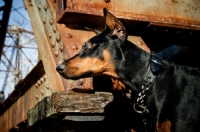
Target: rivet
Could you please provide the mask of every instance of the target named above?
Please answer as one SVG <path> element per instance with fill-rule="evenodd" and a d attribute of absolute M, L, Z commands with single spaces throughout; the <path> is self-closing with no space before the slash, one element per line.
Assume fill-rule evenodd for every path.
<path fill-rule="evenodd" d="M 47 76 L 45 74 L 44 77 L 45 81 L 47 78 Z"/>
<path fill-rule="evenodd" d="M 73 45 L 72 48 L 73 50 L 77 50 L 79 48 L 75 45 Z"/>
<path fill-rule="evenodd" d="M 60 65 L 62 62 L 63 61 L 58 61 L 58 65 Z"/>
<path fill-rule="evenodd" d="M 53 23 L 53 19 L 50 19 L 49 23 L 52 25 Z"/>
<path fill-rule="evenodd" d="M 168 32 L 168 29 L 166 29 L 165 32 Z"/>
<path fill-rule="evenodd" d="M 54 53 L 56 57 L 58 56 L 58 52 L 57 51 Z"/>
<path fill-rule="evenodd" d="M 37 89 L 39 85 L 36 83 L 35 86 Z"/>
<path fill-rule="evenodd" d="M 55 42 L 52 42 L 51 45 L 53 49 L 55 46 Z"/>
<path fill-rule="evenodd" d="M 51 32 L 50 34 L 49 32 L 49 38 L 53 37 L 52 36 Z"/>
<path fill-rule="evenodd" d="M 49 89 L 49 85 L 46 85 L 46 88 Z"/>
<path fill-rule="evenodd" d="M 81 86 L 82 84 L 83 86 L 84 81 L 85 80 L 81 79 L 79 81 Z"/>
<path fill-rule="evenodd" d="M 180 32 L 181 31 L 177 31 L 178 35 Z"/>
<path fill-rule="evenodd" d="M 57 42 L 61 41 L 60 40 L 60 36 L 57 36 L 56 39 Z"/>
<path fill-rule="evenodd" d="M 44 9 L 47 10 L 48 8 L 47 4 L 46 6 L 45 4 Z"/>
<path fill-rule="evenodd" d="M 42 90 L 39 92 L 43 95 L 44 94 L 44 90 Z"/>
<path fill-rule="evenodd" d="M 41 81 L 39 79 L 37 82 L 38 85 L 41 85 Z"/>
<path fill-rule="evenodd" d="M 37 95 L 35 95 L 35 97 L 37 100 L 39 96 Z"/>
<path fill-rule="evenodd" d="M 53 28 L 54 34 L 56 32 L 57 28 L 55 27 Z"/>
<path fill-rule="evenodd" d="M 30 6 L 32 6 L 32 3 L 27 4 Z"/>
<path fill-rule="evenodd" d="M 193 32 L 188 33 L 191 35 L 193 35 Z"/>
<path fill-rule="evenodd" d="M 44 82 L 44 78 L 42 78 L 40 80 L 42 84 Z"/>
<path fill-rule="evenodd" d="M 62 46 L 59 48 L 62 53 L 63 50 L 63 46 Z"/>
<path fill-rule="evenodd" d="M 68 38 L 72 38 L 72 35 L 69 33 L 67 34 Z"/>
<path fill-rule="evenodd" d="M 42 20 L 45 25 L 46 22 L 46 18 L 45 18 Z"/>
<path fill-rule="evenodd" d="M 39 10 L 41 9 L 41 5 L 39 5 L 37 6 Z"/>
<path fill-rule="evenodd" d="M 110 2 L 110 0 L 103 0 L 106 2 Z"/>

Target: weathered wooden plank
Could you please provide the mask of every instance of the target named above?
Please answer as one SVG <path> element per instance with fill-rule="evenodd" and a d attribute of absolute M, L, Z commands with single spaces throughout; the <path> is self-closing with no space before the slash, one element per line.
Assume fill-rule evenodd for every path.
<path fill-rule="evenodd" d="M 78 121 L 103 121 L 106 114 L 123 114 L 127 112 L 127 105 L 124 100 L 121 96 L 114 96 L 112 93 L 108 92 L 83 93 L 78 93 L 66 91 L 60 91 L 62 92 L 57 92 L 53 93 L 50 97 L 45 98 L 41 101 L 33 108 L 28 112 L 28 125 L 31 126 L 38 122 L 48 118 L 59 118 L 60 116 L 64 116 L 65 120 Z"/>

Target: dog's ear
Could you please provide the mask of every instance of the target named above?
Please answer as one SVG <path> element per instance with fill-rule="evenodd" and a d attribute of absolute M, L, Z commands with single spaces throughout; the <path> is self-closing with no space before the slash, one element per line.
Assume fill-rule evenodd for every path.
<path fill-rule="evenodd" d="M 104 30 L 108 31 L 108 35 L 112 37 L 116 36 L 121 39 L 123 40 L 127 39 L 127 32 L 123 24 L 114 16 L 105 8 L 104 7 L 103 13 L 104 11 L 104 16 L 106 20 L 106 29 Z"/>

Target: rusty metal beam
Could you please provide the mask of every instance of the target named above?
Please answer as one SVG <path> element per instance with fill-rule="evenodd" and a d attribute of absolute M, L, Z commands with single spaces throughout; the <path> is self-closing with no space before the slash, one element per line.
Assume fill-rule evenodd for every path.
<path fill-rule="evenodd" d="M 39 55 L 39 59 L 42 60 L 45 65 L 44 66 L 45 71 L 50 83 L 49 82 L 49 87 L 51 87 L 53 91 L 57 91 L 64 90 L 64 89 L 61 78 L 60 77 L 56 71 L 55 69 L 56 65 L 54 58 L 55 56 L 56 55 L 52 54 L 50 47 L 50 42 L 48 34 L 52 29 L 50 26 L 51 25 L 51 27 L 56 27 L 56 23 L 55 23 L 53 15 L 46 0 L 43 1 L 33 0 L 30 1 L 24 0 L 24 4 L 29 14 L 31 20 L 32 28 L 33 26 L 33 31 L 35 35 L 37 43 Z M 58 38 L 57 39 L 57 45 L 58 45 L 62 44 L 62 40 L 60 40 L 60 36 L 58 31 L 54 35 L 54 39 Z M 50 22 L 50 19 L 54 20 L 53 21 L 52 25 Z M 57 50 L 59 49 L 55 49 L 58 51 L 56 52 L 61 52 Z M 61 56 L 58 58 L 61 59 Z"/>
<path fill-rule="evenodd" d="M 30 90 L 28 89 L 37 82 L 37 80 L 41 78 L 45 73 L 43 67 L 42 61 L 40 61 L 32 70 L 28 75 L 15 86 L 15 89 L 4 102 L 1 106 L 0 104 L 0 115 L 1 115 L 15 102 L 28 90 Z"/>
<path fill-rule="evenodd" d="M 20 123 L 26 123 L 28 110 L 40 101 L 46 96 L 51 95 L 50 89 L 45 88 L 48 84 L 48 80 L 45 75 L 45 72 L 43 66 L 42 61 L 39 61 L 38 63 L 31 71 L 27 76 L 16 85 L 14 90 L 3 103 L 0 107 L 0 127 L 2 131 L 2 132 L 10 130 L 11 128 L 15 129 Z"/>
<path fill-rule="evenodd" d="M 179 28 L 189 29 L 200 30 L 200 18 L 199 14 L 200 10 L 200 5 L 198 1 L 182 0 L 175 0 L 171 1 L 165 0 L 162 1 L 156 0 L 149 1 L 145 0 L 133 0 L 135 1 L 129 0 L 124 1 L 118 0 L 112 1 L 94 0 L 90 1 L 84 0 L 66 0 L 63 2 L 59 2 L 58 5 L 59 9 L 57 11 L 57 23 L 85 24 L 89 24 L 95 26 L 102 26 L 103 22 L 102 16 L 103 16 L 102 10 L 105 6 L 109 10 L 116 16 L 120 19 L 125 20 L 131 20 L 132 22 L 137 21 L 144 22 L 148 22 L 156 25 L 160 25 Z"/>
<path fill-rule="evenodd" d="M 84 42 L 85 41 L 93 34 L 94 36 L 94 34 L 90 32 L 73 30 L 67 27 L 66 25 L 62 24 L 57 24 L 56 21 L 56 7 L 55 5 L 56 1 L 48 0 L 41 1 L 37 0 L 29 1 L 24 0 L 25 5 L 29 13 L 30 18 L 32 23 L 32 25 L 36 38 L 38 46 L 39 54 L 39 58 L 45 63 L 44 67 L 46 72 L 46 74 L 50 80 L 51 84 L 50 84 L 53 91 L 57 91 L 71 89 L 71 88 L 76 87 L 82 88 L 90 90 L 92 89 L 92 78 L 82 79 L 76 81 L 63 79 L 55 70 L 56 66 L 57 65 L 63 61 L 63 59 L 68 58 L 72 56 L 76 53 L 77 53 L 80 48 Z M 81 34 L 79 33 L 82 32 Z"/>

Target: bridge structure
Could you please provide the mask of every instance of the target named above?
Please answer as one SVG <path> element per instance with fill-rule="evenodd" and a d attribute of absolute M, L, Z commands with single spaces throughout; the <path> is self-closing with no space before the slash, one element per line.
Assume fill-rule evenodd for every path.
<path fill-rule="evenodd" d="M 138 115 L 132 114 L 131 98 L 130 93 L 126 93 L 126 96 L 122 96 L 119 91 L 114 91 L 111 79 L 101 77 L 87 78 L 76 80 L 77 81 L 63 79 L 55 70 L 56 66 L 64 60 L 76 54 L 81 48 L 83 43 L 96 34 L 91 31 L 86 30 L 85 27 L 93 28 L 102 31 L 104 28 L 103 8 L 105 7 L 124 23 L 128 31 L 128 39 L 136 44 L 146 44 L 152 50 L 156 52 L 160 52 L 173 45 L 184 46 L 189 47 L 187 52 L 178 52 L 178 55 L 171 60 L 181 64 L 193 66 L 199 66 L 198 62 L 193 62 L 191 57 L 200 53 L 191 51 L 197 51 L 197 47 L 200 40 L 200 18 L 199 14 L 200 10 L 200 5 L 198 1 L 182 0 L 165 0 L 161 1 L 155 0 L 147 1 L 149 0 L 128 0 L 124 1 L 118 0 L 115 1 L 109 0 L 23 0 L 24 4 L 29 14 L 34 34 L 37 42 L 39 61 L 29 73 L 15 87 L 15 89 L 0 107 L 0 128 L 2 132 L 13 131 L 44 131 L 48 132 L 59 131 L 106 131 L 106 130 L 123 132 L 127 131 L 131 131 L 134 117 Z"/>

